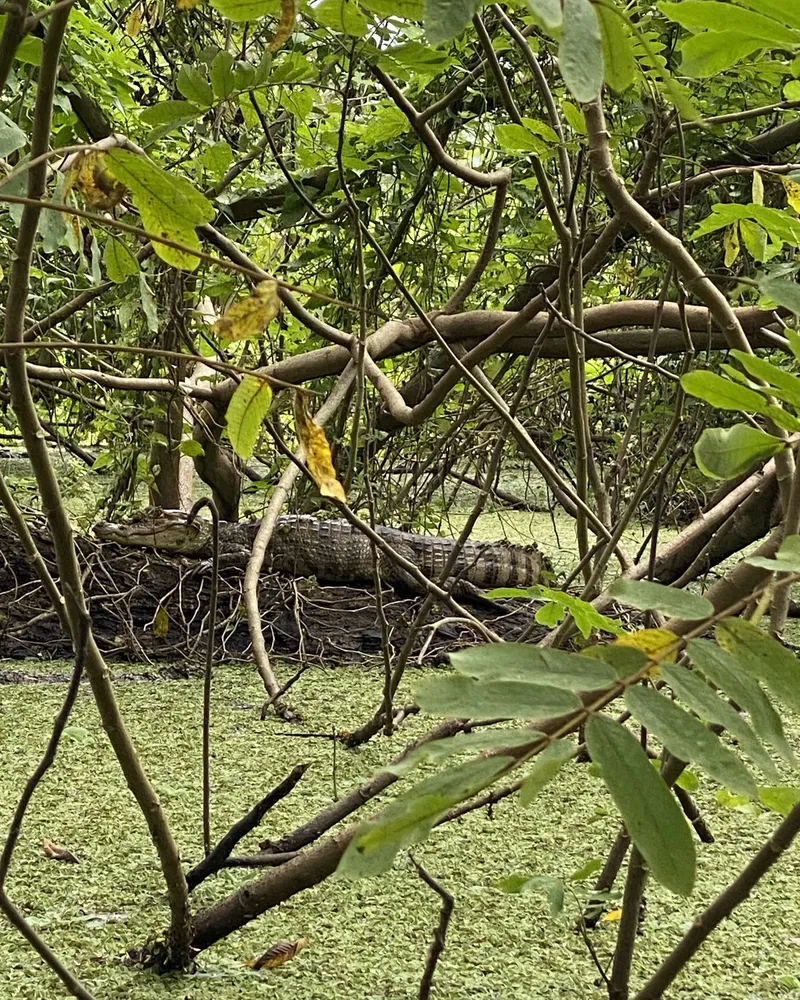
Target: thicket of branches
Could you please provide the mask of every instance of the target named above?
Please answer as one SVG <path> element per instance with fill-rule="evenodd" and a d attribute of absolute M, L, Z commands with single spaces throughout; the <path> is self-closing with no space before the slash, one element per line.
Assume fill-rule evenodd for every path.
<path fill-rule="evenodd" d="M 4 514 L 75 651 L 75 671 L 45 758 L 22 793 L 0 863 L 0 907 L 77 998 L 91 996 L 16 909 L 3 888 L 27 805 L 55 754 L 84 672 L 126 781 L 142 810 L 163 872 L 171 916 L 163 941 L 141 948 L 143 962 L 183 970 L 205 948 L 341 867 L 355 876 L 385 869 L 396 853 L 440 824 L 520 791 L 528 798 L 577 753 L 594 756 L 625 823 L 596 890 L 612 886 L 632 842 L 613 968 L 601 971 L 610 1000 L 629 997 L 639 904 L 648 873 L 678 893 L 691 891 L 695 848 L 682 814 L 698 819 L 688 795 L 671 790 L 689 759 L 740 794 L 757 799 L 760 785 L 719 736 L 729 730 L 772 786 L 780 781 L 770 753 L 795 766 L 774 704 L 800 707 L 795 658 L 780 644 L 799 558 L 800 482 L 794 458 L 800 400 L 794 256 L 800 243 L 798 165 L 800 17 L 769 0 L 644 2 L 530 0 L 530 6 L 331 0 L 299 9 L 289 0 L 134 3 L 123 12 L 100 2 L 4 3 L 0 71 L 4 281 L 4 421 L 28 452 L 48 530 L 32 529 L 0 478 Z M 446 576 L 431 582 L 399 654 L 384 641 L 385 691 L 372 719 L 356 720 L 349 745 L 394 732 L 410 711 L 444 718 L 403 761 L 472 748 L 475 758 L 417 785 L 364 825 L 341 825 L 397 780 L 401 766 L 381 771 L 248 862 L 267 871 L 198 912 L 189 892 L 227 863 L 235 846 L 303 776 L 299 767 L 213 847 L 210 840 L 209 706 L 218 579 L 209 587 L 204 734 L 204 861 L 187 873 L 159 800 L 128 736 L 92 625 L 84 548 L 77 547 L 50 454 L 53 442 L 107 478 L 97 515 L 126 514 L 141 483 L 163 508 L 190 508 L 192 469 L 207 484 L 215 513 L 230 522 L 248 508 L 264 516 L 241 586 L 252 652 L 270 704 L 279 709 L 284 691 L 269 662 L 258 582 L 275 519 L 289 499 L 298 510 L 322 508 L 283 400 L 298 386 L 308 389 L 349 499 L 341 512 L 369 535 L 371 522 L 433 528 L 460 483 L 474 490 L 463 542 L 488 501 L 522 507 L 532 499 L 507 487 L 511 467 L 545 485 L 549 502 L 573 518 L 579 560 L 560 590 L 538 591 L 548 635 L 536 646 L 507 644 L 463 607 L 455 610 L 486 644 L 453 658 L 457 673 L 421 688 L 414 705 L 393 704 L 410 652 L 436 600 L 449 600 Z M 788 848 L 800 826 L 800 807 L 771 797 L 784 818 L 768 841 L 635 993 L 638 1000 L 660 998 L 708 935 Z M 646 612 L 659 631 L 625 632 L 613 614 L 622 604 Z M 727 558 L 759 540 L 757 554 L 712 578 L 701 600 L 694 585 Z M 623 532 L 640 515 L 653 522 L 648 546 L 628 552 Z M 659 740 L 660 776 L 629 730 L 630 718 Z M 429 989 L 447 925 L 448 899 L 422 990 Z M 662 543 L 659 530 L 668 518 L 682 522 L 678 538 Z M 487 724 L 508 717 L 536 726 L 508 732 Z M 625 702 L 616 723 L 601 710 Z"/>

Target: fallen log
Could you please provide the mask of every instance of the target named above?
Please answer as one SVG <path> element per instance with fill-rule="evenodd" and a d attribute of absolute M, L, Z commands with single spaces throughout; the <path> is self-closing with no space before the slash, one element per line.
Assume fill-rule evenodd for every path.
<path fill-rule="evenodd" d="M 106 659 L 117 662 L 170 662 L 199 663 L 204 655 L 212 579 L 211 562 L 203 555 L 175 554 L 98 542 L 81 534 L 76 540 L 96 640 Z M 321 586 L 313 579 L 264 573 L 259 584 L 259 602 L 268 650 L 279 657 L 329 665 L 371 661 L 381 650 L 381 635 L 373 591 L 355 586 Z M 0 658 L 13 659 L 71 657 L 71 645 L 9 521 L 0 518 Z M 218 579 L 219 603 L 215 630 L 217 660 L 250 660 L 250 637 L 242 604 L 243 567 L 238 563 L 221 569 Z M 447 652 L 476 640 L 474 629 L 454 619 L 448 607 L 438 616 L 449 620 L 438 626 L 426 651 L 426 662 L 442 662 Z M 505 638 L 515 639 L 531 621 L 532 609 L 523 602 L 512 602 L 503 614 L 488 606 L 474 606 L 471 613 Z M 386 588 L 383 600 L 393 647 L 401 648 L 422 597 L 402 595 Z M 30 527 L 35 541 L 53 576 L 57 574 L 52 544 L 45 523 L 33 522 Z M 425 628 L 417 641 L 420 650 L 430 633 Z"/>

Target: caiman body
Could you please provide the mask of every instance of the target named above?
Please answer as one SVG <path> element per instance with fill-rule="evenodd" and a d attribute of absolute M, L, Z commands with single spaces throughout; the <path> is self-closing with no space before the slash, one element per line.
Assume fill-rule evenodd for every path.
<path fill-rule="evenodd" d="M 320 519 L 307 515 L 286 515 L 278 518 L 267 552 L 264 569 L 301 576 L 313 576 L 322 581 L 345 583 L 374 581 L 374 565 L 370 539 L 344 519 Z M 209 557 L 212 553 L 212 522 L 206 519 L 196 518 L 190 522 L 186 513 L 150 508 L 128 523 L 101 522 L 95 525 L 94 532 L 101 541 L 140 547 L 197 558 Z M 479 589 L 530 586 L 538 582 L 542 571 L 549 565 L 536 545 L 524 546 L 502 541 L 466 541 L 450 574 L 458 581 Z M 440 577 L 455 545 L 455 540 L 378 526 L 375 532 L 395 550 L 432 581 Z M 226 563 L 246 561 L 259 527 L 257 522 L 219 523 L 220 554 Z M 407 571 L 379 553 L 381 578 L 386 582 L 419 592 L 422 588 Z"/>

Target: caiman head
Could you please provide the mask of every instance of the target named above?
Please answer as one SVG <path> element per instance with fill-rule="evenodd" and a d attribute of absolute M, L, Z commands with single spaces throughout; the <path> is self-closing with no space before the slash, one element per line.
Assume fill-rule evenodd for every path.
<path fill-rule="evenodd" d="M 93 528 L 95 536 L 102 541 L 128 546 L 134 546 L 189 555 L 201 554 L 209 549 L 211 538 L 210 524 L 206 520 L 196 519 L 189 525 L 186 512 L 172 510 L 166 511 L 156 507 L 148 507 L 137 517 L 126 523 L 98 522 Z"/>

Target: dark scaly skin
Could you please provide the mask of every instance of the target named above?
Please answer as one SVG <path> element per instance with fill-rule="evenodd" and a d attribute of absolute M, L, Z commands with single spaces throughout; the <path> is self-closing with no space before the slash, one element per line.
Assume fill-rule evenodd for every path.
<path fill-rule="evenodd" d="M 267 566 L 273 571 L 343 583 L 372 580 L 374 575 L 372 550 L 369 539 L 347 521 L 338 519 L 323 520 L 307 515 L 286 515 L 278 518 L 267 554 Z M 134 520 L 125 524 L 102 522 L 94 526 L 95 535 L 102 541 L 197 557 L 210 556 L 212 547 L 211 521 L 198 518 L 189 525 L 185 513 L 150 508 Z M 466 584 L 466 588 L 525 587 L 537 583 L 548 562 L 536 546 L 519 546 L 504 541 L 488 542 L 466 541 L 450 574 Z M 455 544 L 454 540 L 379 526 L 375 530 L 391 547 L 431 579 L 439 578 Z M 249 553 L 259 526 L 259 522 L 221 523 L 219 531 L 221 555 Z M 380 566 L 383 579 L 416 591 L 422 588 L 406 571 L 381 555 Z"/>

